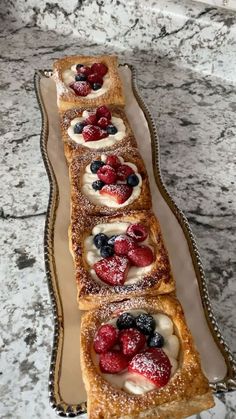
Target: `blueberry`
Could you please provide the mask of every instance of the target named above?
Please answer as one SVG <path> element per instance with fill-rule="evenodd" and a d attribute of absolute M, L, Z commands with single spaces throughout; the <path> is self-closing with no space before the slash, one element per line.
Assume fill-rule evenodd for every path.
<path fill-rule="evenodd" d="M 96 247 L 99 249 L 107 244 L 108 238 L 105 234 L 101 233 L 94 235 L 93 241 Z"/>
<path fill-rule="evenodd" d="M 115 240 L 118 236 L 119 235 L 114 235 L 110 237 L 108 241 L 108 244 L 112 246 L 114 245 Z"/>
<path fill-rule="evenodd" d="M 109 257 L 113 255 L 114 253 L 114 251 L 113 246 L 107 245 L 103 246 L 102 246 L 100 250 L 100 253 L 103 258 Z"/>
<path fill-rule="evenodd" d="M 137 175 L 136 174 L 132 174 L 128 176 L 127 179 L 127 185 L 134 187 L 138 185 L 139 183 L 139 179 Z"/>
<path fill-rule="evenodd" d="M 155 328 L 155 323 L 154 319 L 151 315 L 143 313 L 139 315 L 138 315 L 135 320 L 136 322 L 136 328 L 141 332 L 146 335 L 148 335 L 152 334 Z"/>
<path fill-rule="evenodd" d="M 77 64 L 76 66 L 76 70 L 78 70 L 82 67 L 84 67 L 84 65 L 82 64 Z"/>
<path fill-rule="evenodd" d="M 154 334 L 150 335 L 147 342 L 149 347 L 153 347 L 162 348 L 164 344 L 164 339 L 162 335 L 157 332 L 154 332 Z"/>
<path fill-rule="evenodd" d="M 106 164 L 100 160 L 95 160 L 91 163 L 90 168 L 91 172 L 95 174 L 97 173 L 98 169 L 104 165 Z"/>
<path fill-rule="evenodd" d="M 117 128 L 113 125 L 108 125 L 106 128 L 106 130 L 109 135 L 113 135 L 117 133 L 118 132 Z"/>
<path fill-rule="evenodd" d="M 97 180 L 92 183 L 92 188 L 97 191 L 102 189 L 102 188 L 105 184 L 104 182 L 100 180 Z"/>
<path fill-rule="evenodd" d="M 102 86 L 102 84 L 98 83 L 93 83 L 92 85 L 92 89 L 96 91 L 97 90 L 99 90 Z"/>
<path fill-rule="evenodd" d="M 131 314 L 127 312 L 123 313 L 122 313 L 117 320 L 116 324 L 119 330 L 131 328 L 135 327 L 135 317 Z"/>
<path fill-rule="evenodd" d="M 75 134 L 79 134 L 82 133 L 83 127 L 84 129 L 84 124 L 82 123 L 76 123 L 74 126 L 74 132 Z"/>
<path fill-rule="evenodd" d="M 78 74 L 75 76 L 75 80 L 78 81 L 86 81 L 87 78 L 85 74 Z"/>

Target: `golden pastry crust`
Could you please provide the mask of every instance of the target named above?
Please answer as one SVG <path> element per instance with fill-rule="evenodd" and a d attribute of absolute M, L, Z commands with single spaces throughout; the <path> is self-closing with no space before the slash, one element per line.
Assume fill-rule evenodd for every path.
<path fill-rule="evenodd" d="M 118 60 L 116 56 L 112 55 L 105 55 L 103 56 L 71 56 L 60 59 L 54 62 L 53 67 L 53 77 L 56 83 L 57 93 L 57 103 L 60 110 L 64 111 L 68 109 L 79 107 L 96 107 L 100 105 L 112 105 L 125 106 L 125 101 L 122 86 L 118 71 Z M 77 96 L 74 93 L 63 81 L 63 72 L 78 63 L 84 64 L 89 66 L 95 63 L 104 63 L 108 68 L 108 73 L 110 81 L 108 89 L 103 93 L 93 98 Z"/>
<path fill-rule="evenodd" d="M 81 217 L 80 213 L 74 214 L 69 232 L 70 251 L 74 260 L 76 271 L 76 278 L 78 290 L 78 294 L 77 298 L 80 309 L 86 310 L 95 308 L 107 302 L 118 301 L 129 298 L 135 298 L 139 296 L 165 294 L 175 291 L 175 282 L 172 275 L 167 251 L 164 245 L 159 223 L 154 215 L 151 211 L 131 211 L 122 215 L 117 215 L 110 217 Z M 90 268 L 85 258 L 84 240 L 92 234 L 92 230 L 96 225 L 104 223 L 114 223 L 120 222 L 141 223 L 148 229 L 153 248 L 154 248 L 155 258 L 152 270 L 145 276 L 136 283 L 120 286 L 110 286 L 100 281 L 93 279 L 89 271 Z"/>
<path fill-rule="evenodd" d="M 82 156 L 76 157 L 72 160 L 69 168 L 71 187 L 71 199 L 72 219 L 73 217 L 73 213 L 86 213 L 86 215 L 107 215 L 132 210 L 150 209 L 152 205 L 148 177 L 144 163 L 137 149 L 130 147 L 126 147 L 126 148 L 115 150 L 111 153 L 88 153 Z M 129 204 L 119 207 L 111 207 L 93 204 L 90 200 L 82 191 L 82 183 L 83 175 L 87 166 L 94 160 L 101 160 L 101 154 L 121 156 L 125 162 L 129 162 L 135 164 L 142 179 L 142 183 L 140 195 L 133 201 Z"/>
<path fill-rule="evenodd" d="M 86 152 L 105 152 L 112 151 L 119 148 L 129 146 L 137 149 L 137 144 L 134 136 L 125 113 L 121 108 L 113 106 L 109 106 L 109 109 L 114 117 L 118 117 L 122 119 L 126 128 L 126 133 L 123 139 L 117 141 L 114 145 L 107 147 L 102 146 L 96 149 L 89 147 L 89 142 L 82 144 L 84 145 L 79 144 L 72 140 L 68 133 L 68 128 L 70 127 L 71 121 L 75 118 L 81 117 L 84 109 L 78 108 L 69 110 L 65 112 L 60 112 L 60 122 L 62 137 L 64 144 L 64 149 L 67 160 L 69 164 L 75 156 L 83 155 Z M 88 112 L 96 109 L 88 108 L 87 107 Z"/>
<path fill-rule="evenodd" d="M 189 330 L 185 322 L 183 310 L 177 299 L 171 296 L 160 296 L 153 298 L 149 297 L 130 300 L 103 306 L 98 310 L 88 312 L 82 317 L 81 334 L 81 362 L 82 374 L 88 398 L 88 419 L 108 419 L 112 418 L 128 419 L 139 418 L 180 419 L 210 408 L 214 406 L 214 402 L 208 381 L 201 370 L 200 358 Z M 141 395 L 130 394 L 106 381 L 101 374 L 98 367 L 94 364 L 92 353 L 94 336 L 100 325 L 116 317 L 121 313 L 134 309 L 143 309 L 151 314 L 160 312 L 169 316 L 174 324 L 175 333 L 180 341 L 181 353 L 178 360 L 179 366 L 176 372 L 164 387 L 155 389 Z"/>

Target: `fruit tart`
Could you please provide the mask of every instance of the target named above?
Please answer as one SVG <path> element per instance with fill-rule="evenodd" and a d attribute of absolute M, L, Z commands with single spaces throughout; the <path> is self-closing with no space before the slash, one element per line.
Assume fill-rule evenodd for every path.
<path fill-rule="evenodd" d="M 112 55 L 104 56 L 72 56 L 60 59 L 54 62 L 53 69 L 53 76 L 56 83 L 57 95 L 57 103 L 60 110 L 65 110 L 77 107 L 95 107 L 104 103 L 109 104 L 124 106 L 125 102 L 122 86 L 118 71 L 118 64 L 117 57 Z"/>
<path fill-rule="evenodd" d="M 72 211 L 78 211 L 93 215 L 103 214 L 102 215 L 112 214 L 131 209 L 134 210 L 151 209 L 151 198 L 147 173 L 142 159 L 137 149 L 127 148 L 116 150 L 111 153 L 88 153 L 82 156 L 76 157 L 73 159 L 70 165 L 71 199 Z"/>
<path fill-rule="evenodd" d="M 124 111 L 118 107 L 108 106 L 102 105 L 97 108 L 77 109 L 72 109 L 62 113 L 61 116 L 61 127 L 62 137 L 64 144 L 64 150 L 68 162 L 70 162 L 74 156 L 83 154 L 88 151 L 101 151 L 99 152 L 111 151 L 120 147 L 131 146 L 136 148 L 137 144 Z"/>
<path fill-rule="evenodd" d="M 73 215 L 69 233 L 70 250 L 74 260 L 78 293 L 77 297 L 79 308 L 85 310 L 94 308 L 106 302 L 119 301 L 125 299 L 139 296 L 163 294 L 172 292 L 175 288 L 175 283 L 171 271 L 168 255 L 164 245 L 159 223 L 151 211 L 131 211 L 122 215 L 99 217 L 81 217 L 80 213 Z"/>
<path fill-rule="evenodd" d="M 185 322 L 183 311 L 176 298 L 169 296 L 159 296 L 154 298 L 148 297 L 134 299 L 102 306 L 100 309 L 86 313 L 82 318 L 81 333 L 81 359 L 82 375 L 87 394 L 88 419 L 107 418 L 147 418 L 174 419 L 187 417 L 214 406 L 212 394 L 207 380 L 202 371 L 198 352 L 195 348 L 191 334 Z"/>

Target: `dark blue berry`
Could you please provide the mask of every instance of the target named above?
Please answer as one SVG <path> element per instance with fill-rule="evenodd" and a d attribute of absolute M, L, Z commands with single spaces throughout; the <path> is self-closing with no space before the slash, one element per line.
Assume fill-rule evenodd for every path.
<path fill-rule="evenodd" d="M 131 328 L 135 327 L 135 317 L 131 314 L 127 312 L 123 313 L 118 317 L 116 324 L 119 330 Z"/>
<path fill-rule="evenodd" d="M 79 134 L 83 132 L 82 131 L 85 125 L 82 123 L 76 123 L 74 126 L 74 132 L 75 134 Z"/>
<path fill-rule="evenodd" d="M 76 66 L 76 70 L 78 70 L 82 67 L 84 67 L 84 65 L 82 64 L 77 64 Z"/>
<path fill-rule="evenodd" d="M 102 161 L 100 160 L 96 160 L 92 162 L 90 166 L 90 169 L 92 173 L 96 174 L 99 168 L 103 166 L 104 165 L 106 164 Z"/>
<path fill-rule="evenodd" d="M 116 238 L 118 237 L 118 235 L 114 235 L 110 237 L 108 241 L 108 244 L 113 246 Z"/>
<path fill-rule="evenodd" d="M 78 74 L 75 76 L 75 80 L 78 81 L 86 81 L 87 78 L 86 75 L 81 73 L 82 74 Z"/>
<path fill-rule="evenodd" d="M 112 256 L 114 253 L 114 251 L 113 246 L 108 245 L 104 245 L 106 246 L 101 247 L 100 252 L 101 256 L 104 258 Z"/>
<path fill-rule="evenodd" d="M 102 86 L 102 84 L 98 83 L 93 83 L 92 85 L 92 89 L 96 91 L 97 90 L 99 90 Z"/>
<path fill-rule="evenodd" d="M 108 238 L 105 234 L 101 233 L 94 235 L 93 241 L 96 247 L 99 249 L 107 244 Z"/>
<path fill-rule="evenodd" d="M 134 187 L 138 185 L 139 183 L 139 179 L 137 175 L 136 174 L 132 174 L 128 176 L 127 179 L 127 185 Z"/>
<path fill-rule="evenodd" d="M 97 180 L 92 183 L 92 188 L 97 191 L 97 190 L 101 190 L 102 188 L 105 184 L 104 182 L 100 180 Z"/>
<path fill-rule="evenodd" d="M 106 129 L 107 133 L 111 135 L 113 135 L 117 133 L 118 132 L 117 128 L 113 125 L 108 125 Z"/>
<path fill-rule="evenodd" d="M 162 335 L 157 332 L 154 332 L 154 334 L 150 335 L 147 342 L 149 347 L 153 347 L 162 348 L 164 344 L 164 339 Z"/>
<path fill-rule="evenodd" d="M 154 318 L 151 315 L 143 313 L 139 315 L 138 315 L 135 320 L 136 324 L 136 328 L 141 332 L 146 335 L 148 335 L 152 334 L 155 328 L 155 322 Z"/>

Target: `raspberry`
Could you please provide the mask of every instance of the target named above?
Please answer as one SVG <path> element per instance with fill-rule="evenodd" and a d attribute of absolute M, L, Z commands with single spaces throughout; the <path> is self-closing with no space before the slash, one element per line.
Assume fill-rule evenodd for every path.
<path fill-rule="evenodd" d="M 106 128 L 108 126 L 109 122 L 107 118 L 106 117 L 102 117 L 97 121 L 97 125 L 101 127 L 102 128 Z"/>
<path fill-rule="evenodd" d="M 124 355 L 129 356 L 133 356 L 135 355 L 144 348 L 146 341 L 146 336 L 136 329 L 130 328 L 131 329 L 126 329 L 121 331 L 119 334 L 119 341 L 121 345 L 121 349 Z"/>
<path fill-rule="evenodd" d="M 97 275 L 101 280 L 109 285 L 113 285 L 116 286 L 124 284 L 128 273 L 129 266 L 129 262 L 127 258 L 114 255 L 115 256 L 108 257 L 100 260 L 93 265 L 94 269 Z"/>
<path fill-rule="evenodd" d="M 105 165 L 98 169 L 97 174 L 98 178 L 104 182 L 106 184 L 113 184 L 116 182 L 117 178 L 116 172 L 115 171 L 111 166 Z"/>
<path fill-rule="evenodd" d="M 132 239 L 124 235 L 121 235 L 117 237 L 114 243 L 114 250 L 117 255 L 127 255 L 130 250 L 135 246 L 135 244 Z"/>
<path fill-rule="evenodd" d="M 87 96 L 91 91 L 91 89 L 90 84 L 85 81 L 77 81 L 75 82 L 70 84 L 69 87 L 72 88 L 77 96 Z"/>
<path fill-rule="evenodd" d="M 105 373 L 115 374 L 120 372 L 127 368 L 128 364 L 128 360 L 121 352 L 115 351 L 110 351 L 103 354 L 101 354 L 100 359 L 99 365 L 102 372 Z"/>
<path fill-rule="evenodd" d="M 120 159 L 115 155 L 109 155 L 106 160 L 106 164 L 112 166 L 115 170 L 122 165 L 121 164 Z"/>
<path fill-rule="evenodd" d="M 121 165 L 120 165 L 117 171 L 118 180 L 125 181 L 129 175 L 133 174 L 134 173 L 133 169 L 130 166 L 123 164 Z"/>
<path fill-rule="evenodd" d="M 77 69 L 77 73 L 80 73 L 86 75 L 84 76 L 89 76 L 91 73 L 91 68 L 88 66 L 83 66 Z"/>
<path fill-rule="evenodd" d="M 106 117 L 110 122 L 112 115 L 111 117 L 111 113 L 109 109 L 105 106 L 99 106 L 101 107 L 97 108 L 96 113 L 98 120 L 101 117 Z"/>
<path fill-rule="evenodd" d="M 94 63 L 91 68 L 91 69 L 93 73 L 97 73 L 102 76 L 104 76 L 108 71 L 108 69 L 106 65 L 102 63 Z"/>
<path fill-rule="evenodd" d="M 89 83 L 93 84 L 94 83 L 98 83 L 102 85 L 103 83 L 103 78 L 97 73 L 93 73 L 89 75 L 88 75 L 87 79 Z"/>
<path fill-rule="evenodd" d="M 117 340 L 118 334 L 118 332 L 116 328 L 110 324 L 106 324 L 106 325 L 101 326 L 99 330 L 97 332 L 94 339 L 94 349 L 96 353 L 102 353 L 106 352 L 112 348 L 115 344 Z"/>
<path fill-rule="evenodd" d="M 97 125 L 97 119 L 96 114 L 90 114 L 83 122 L 87 125 Z"/>
<path fill-rule="evenodd" d="M 137 242 L 141 242 L 145 240 L 148 236 L 148 232 L 146 227 L 144 225 L 140 224 L 136 223 L 138 224 L 130 224 L 127 230 L 127 235 L 131 237 Z"/>
<path fill-rule="evenodd" d="M 83 129 L 82 134 L 85 141 L 85 142 L 90 141 L 96 141 L 101 139 L 107 137 L 107 133 L 100 128 L 96 126 L 90 125 L 86 125 Z"/>
<path fill-rule="evenodd" d="M 137 246 L 132 248 L 128 253 L 128 257 L 131 262 L 134 266 L 143 267 L 150 265 L 153 262 L 154 258 L 152 250 L 147 246 L 143 245 L 139 246 Z"/>
<path fill-rule="evenodd" d="M 132 194 L 133 188 L 123 184 L 115 184 L 117 185 L 109 184 L 111 185 L 106 185 L 98 192 L 102 195 L 110 197 L 112 199 L 119 204 L 122 204 L 128 200 L 128 199 L 131 195 Z"/>

